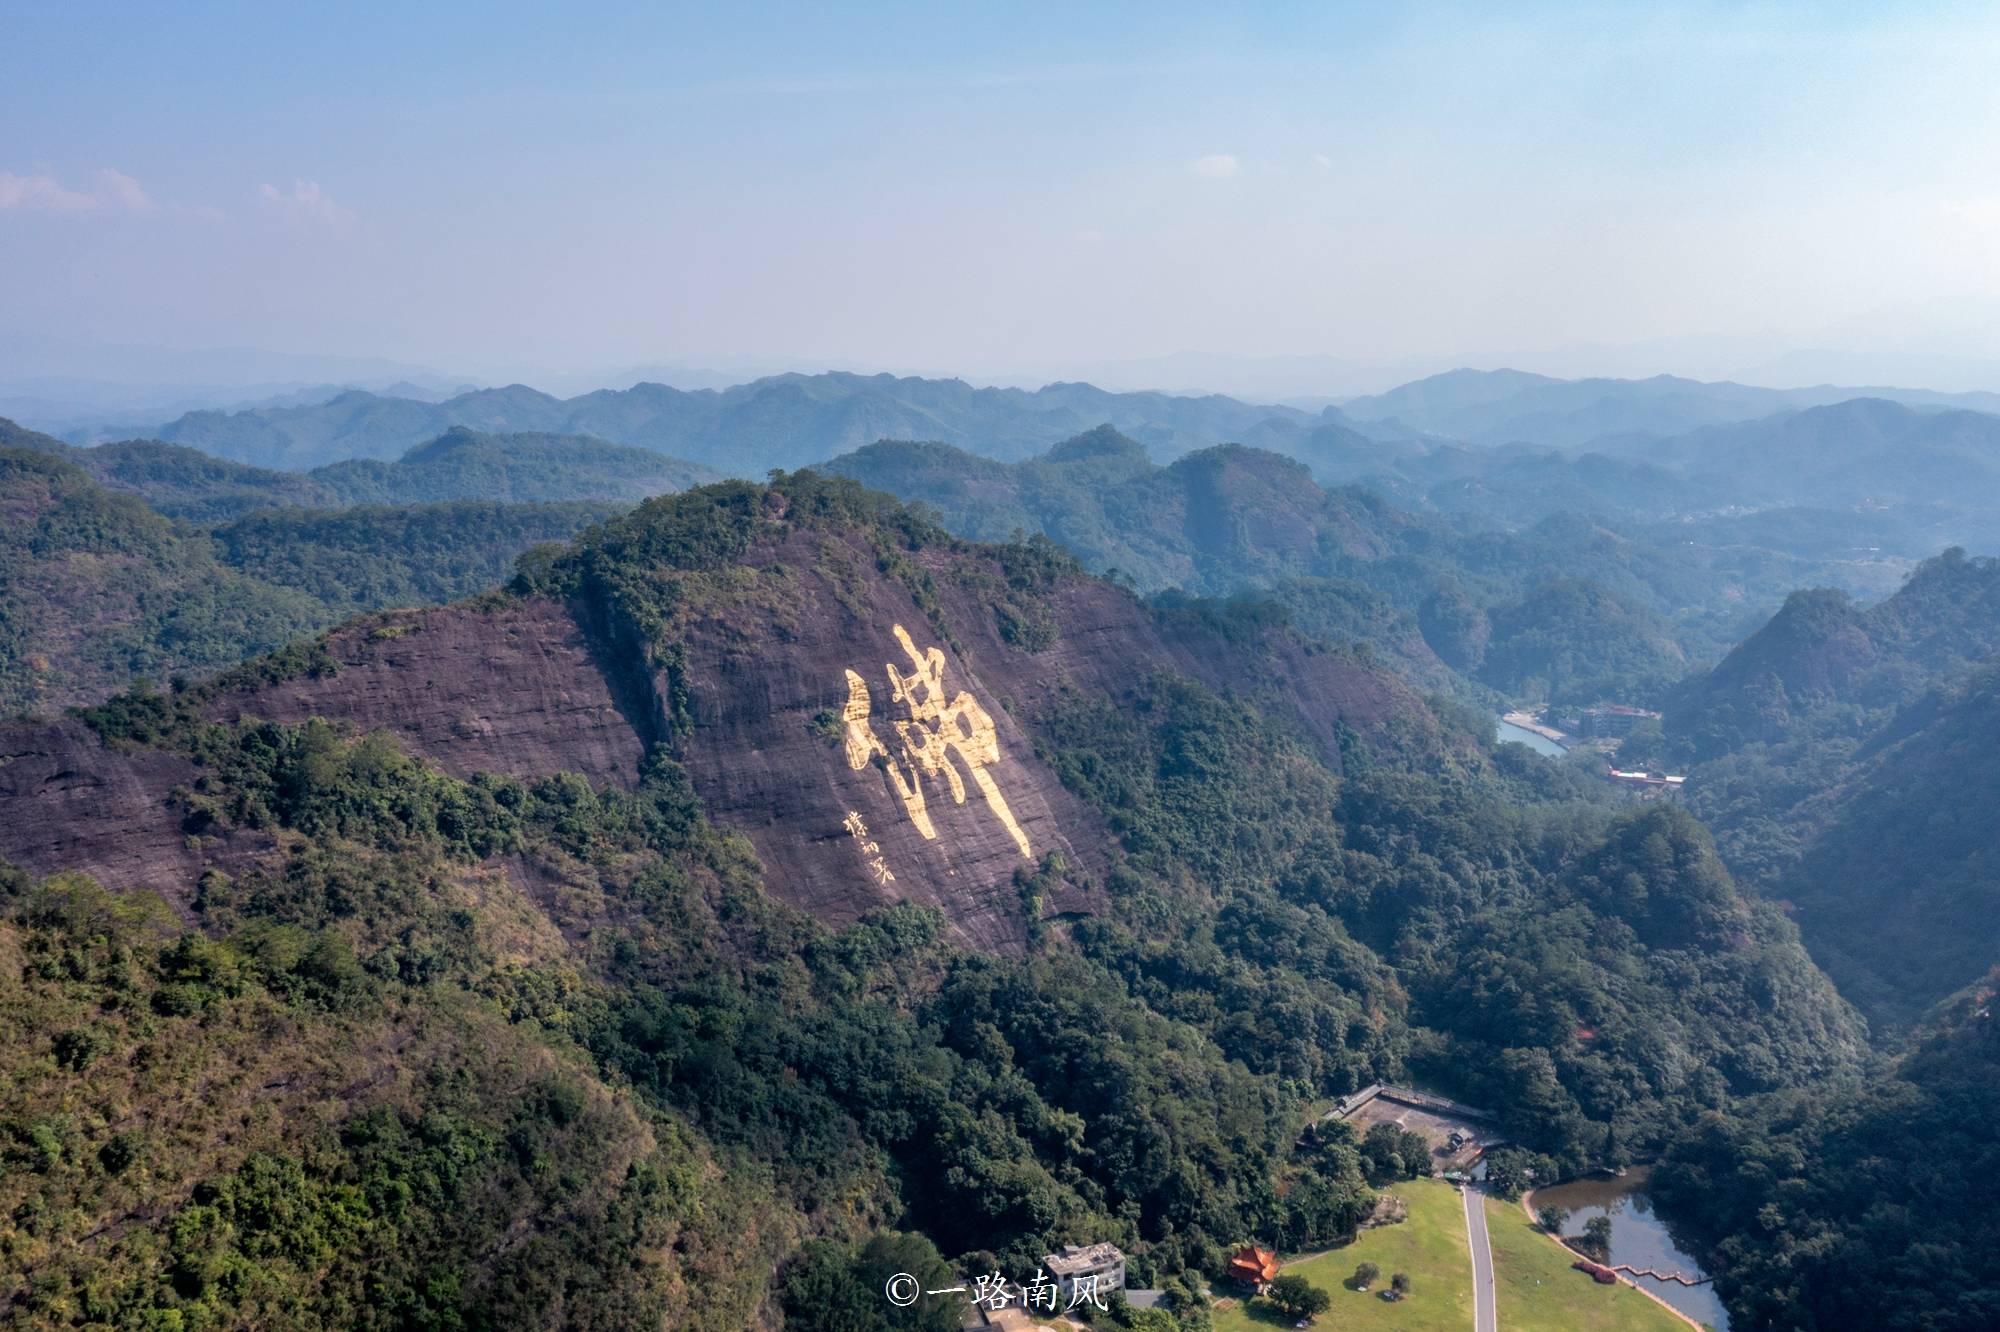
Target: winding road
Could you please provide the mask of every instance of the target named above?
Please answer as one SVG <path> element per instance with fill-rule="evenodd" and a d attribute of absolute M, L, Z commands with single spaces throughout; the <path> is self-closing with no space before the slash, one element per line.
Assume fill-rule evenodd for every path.
<path fill-rule="evenodd" d="M 1473 1275 L 1475 1332 L 1497 1332 L 1497 1321 L 1494 1274 L 1483 1191 L 1469 1184 L 1463 1191 L 1463 1200 Z"/>

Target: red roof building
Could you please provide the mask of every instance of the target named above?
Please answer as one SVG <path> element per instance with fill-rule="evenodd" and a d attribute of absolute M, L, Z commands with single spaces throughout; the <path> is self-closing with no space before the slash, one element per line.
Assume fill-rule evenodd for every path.
<path fill-rule="evenodd" d="M 1260 1289 L 1279 1274 L 1279 1264 L 1276 1253 L 1251 1244 L 1237 1251 L 1229 1260 L 1226 1276 L 1248 1287 Z"/>

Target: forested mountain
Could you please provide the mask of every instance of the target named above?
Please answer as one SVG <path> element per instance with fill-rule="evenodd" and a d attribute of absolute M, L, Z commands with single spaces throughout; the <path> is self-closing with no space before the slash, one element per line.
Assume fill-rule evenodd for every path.
<path fill-rule="evenodd" d="M 1358 479 L 1343 472 L 1369 441 L 1421 446 L 1456 441 L 1484 447 L 1517 443 L 1569 450 L 1641 437 L 1649 440 L 1872 397 L 1920 409 L 2000 413 L 2000 394 L 1828 386 L 1782 390 L 1678 378 L 1565 380 L 1510 370 L 1460 369 L 1311 411 L 1208 395 L 1105 391 L 1085 383 L 1052 383 L 1037 390 L 974 388 L 958 380 L 835 373 L 777 375 L 727 388 L 684 391 L 653 383 L 560 399 L 519 384 L 450 394 L 402 389 L 306 394 L 249 409 L 191 411 L 146 433 L 237 461 L 296 470 L 347 457 L 390 459 L 456 425 L 494 433 L 580 434 L 667 451 L 737 475 L 814 461 L 884 438 L 942 439 L 988 457 L 1025 458 L 1102 421 L 1113 424 L 1165 460 L 1208 445 L 1240 441 L 1307 461 L 1331 481 Z"/>
<path fill-rule="evenodd" d="M 112 488 L 137 494 L 160 513 L 198 523 L 219 522 L 261 507 L 333 507 L 356 504 L 398 504 L 466 500 L 516 502 L 636 500 L 717 479 L 714 471 L 648 450 L 585 437 L 523 434 L 490 436 L 458 426 L 410 449 L 395 461 L 357 460 L 338 462 L 303 473 L 273 470 L 213 457 L 192 448 L 149 440 L 132 440 L 78 449 L 15 427 L 17 444 L 57 453 Z"/>
<path fill-rule="evenodd" d="M 1718 426 L 1667 439 L 1601 440 L 1592 446 L 1662 470 L 1734 507 L 1734 511 L 1699 514 L 1698 536 L 1715 541 L 1765 541 L 1802 554 L 1821 553 L 1841 584 L 1833 557 L 1863 563 L 1890 554 L 1927 556 L 1955 544 L 1986 551 L 2000 549 L 2000 416 L 1983 411 L 1922 409 L 1883 400 L 1857 399 L 1737 424 Z M 1688 528 L 1683 521 L 1659 529 L 1663 538 Z"/>
<path fill-rule="evenodd" d="M 224 565 L 205 537 L 180 529 L 132 496 L 111 493 L 56 455 L 0 446 L 0 715 L 102 696 L 137 675 L 219 667 L 282 643 L 327 622 L 311 596 L 246 576 Z"/>
<path fill-rule="evenodd" d="M 1993 662 L 1956 687 L 1940 685 L 1908 708 L 1860 750 L 1853 768 L 1827 787 L 1803 822 L 1821 826 L 1776 880 L 1775 892 L 1791 902 L 1822 964 L 1855 1002 L 1890 1026 L 1906 1022 L 2000 964 L 2000 845 L 1995 836 L 1995 810 L 2000 808 L 2000 776 L 1992 760 L 2000 741 L 2000 661 Z"/>
<path fill-rule="evenodd" d="M 1514 530 L 1566 512 L 1662 526 L 1651 536 L 1666 545 L 1685 539 L 1677 525 L 1698 519 L 1713 549 L 1808 562 L 1802 578 L 1874 593 L 1901 562 L 1959 543 L 1985 548 L 2000 540 L 2000 396 L 1833 388 L 1776 390 L 1674 379 L 1565 381 L 1509 372 L 1457 371 L 1315 413 L 1224 398 L 1105 392 L 1086 384 L 1053 384 L 1038 390 L 974 389 L 960 381 L 843 374 L 783 375 L 725 389 L 685 392 L 650 383 L 560 400 L 521 385 L 465 392 L 438 403 L 353 392 L 322 402 L 233 412 L 194 412 L 158 428 L 159 437 L 232 460 L 295 471 L 346 459 L 389 460 L 456 428 L 502 433 L 589 436 L 686 458 L 720 473 L 749 477 L 815 462 L 887 438 L 938 440 L 999 461 L 1024 461 L 1100 423 L 1112 424 L 1162 462 L 1221 443 L 1246 443 L 1304 462 L 1323 485 L 1365 484 L 1404 505 Z M 1893 486 L 1878 485 L 1886 462 L 1896 472 Z M 599 498 L 595 493 L 520 498 Z"/>
<path fill-rule="evenodd" d="M 1989 1199 L 1990 1180 L 2000 1161 L 1989 1127 L 2000 1114 L 2000 1034 L 1991 1016 L 1992 978 L 1961 995 L 1887 1075 L 1775 1098 L 1749 1116 L 1713 1114 L 1676 1144 L 1652 1181 L 1661 1203 L 1696 1228 L 1721 1266 L 1720 1288 L 1740 1325 L 1777 1332 L 1815 1332 L 1864 1327 L 1900 1332 L 1988 1328 L 2000 1321 L 2000 1216 Z"/>
<path fill-rule="evenodd" d="M 1991 745 L 2000 741 L 1995 669 L 2000 646 L 2000 561 L 1950 551 L 1921 566 L 1896 595 L 1868 608 L 1825 590 L 1796 593 L 1772 620 L 1713 669 L 1679 689 L 1666 714 L 1667 739 L 1698 760 L 1688 787 L 1692 805 L 1715 827 L 1731 864 L 1772 896 L 1792 903 L 1810 946 L 1854 1000 L 1885 1025 L 1899 1028 L 2000 961 L 2000 934 L 1991 929 L 1993 872 Z"/>
<path fill-rule="evenodd" d="M 155 446 L 122 451 L 109 466 L 125 485 L 111 490 L 67 459 L 99 453 L 67 449 L 0 447 L 0 691 L 0 716 L 94 701 L 140 677 L 159 678 L 232 664 L 363 608 L 454 599 L 491 587 L 509 575 L 515 555 L 536 543 L 564 538 L 614 510 L 603 505 L 464 503 L 335 509 L 261 508 L 210 529 L 174 521 L 149 508 L 133 491 L 157 493 L 164 508 L 192 513 L 230 511 L 246 492 L 272 498 L 257 476 L 247 481 L 202 455 Z M 275 493 L 299 497 L 287 484 Z"/>
<path fill-rule="evenodd" d="M 1874 505 L 1945 502 L 2000 507 L 2000 415 L 1967 410 L 1923 411 L 1890 401 L 1862 398 L 1627 446 L 1650 461 L 1685 474 L 1725 481 L 1739 504 Z"/>
<path fill-rule="evenodd" d="M 524 559 L 510 592 L 455 607 L 373 616 L 206 681 L 121 696 L 73 721 L 0 727 L 0 854 L 20 868 L 4 884 L 0 1298 L 21 1322 L 725 1327 L 879 1317 L 881 1272 L 1017 1269 L 1062 1241 L 1115 1239 L 1135 1280 L 1182 1292 L 1247 1234 L 1310 1250 L 1351 1232 L 1372 1202 L 1355 1142 L 1298 1132 L 1316 1100 L 1406 1072 L 1492 1101 L 1515 1136 L 1565 1172 L 1662 1145 L 1701 1112 L 1849 1073 L 1863 1054 L 1857 1025 L 1776 911 L 1738 892 L 1694 821 L 1667 806 L 1618 814 L 1574 797 L 1573 776 L 1469 732 L 1359 654 L 1327 648 L 1249 604 L 1145 603 L 1045 543 L 974 546 L 853 482 L 804 473 L 665 496 Z"/>
<path fill-rule="evenodd" d="M 1321 484 L 1360 484 L 1408 508 L 1515 531 L 1564 512 L 1597 516 L 1661 546 L 1695 545 L 1718 552 L 1762 552 L 1799 562 L 1809 581 L 1831 583 L 1862 594 L 1890 590 L 1894 572 L 1953 544 L 2000 549 L 2000 414 L 1923 408 L 1860 398 L 1666 437 L 1653 433 L 1602 436 L 1563 451 L 1543 442 L 1469 445 L 1431 436 L 1386 437 L 1382 422 L 1259 429 L 1252 441 L 1307 462 Z"/>
<path fill-rule="evenodd" d="M 490 502 L 633 501 L 720 479 L 719 471 L 650 450 L 571 435 L 519 434 L 491 435 L 456 427 L 391 461 L 350 460 L 315 469 L 308 477 L 332 493 L 337 504 L 381 504 L 477 500 Z"/>
<path fill-rule="evenodd" d="M 1956 547 L 1919 566 L 1894 595 L 1866 608 L 1834 590 L 1818 589 L 1796 592 L 1773 618 L 1707 673 L 1692 679 L 1677 694 L 1667 730 L 1703 758 L 1833 727 L 1858 738 L 1884 723 L 1889 712 L 1933 688 L 1953 683 L 2000 648 L 2000 559 L 1970 557 Z"/>
<path fill-rule="evenodd" d="M 1086 384 L 1052 384 L 1038 390 L 975 388 L 961 381 L 831 373 L 781 375 L 725 389 L 687 392 L 649 383 L 561 400 L 520 385 L 468 392 L 435 404 L 353 392 L 323 404 L 232 413 L 192 412 L 153 431 L 159 438 L 234 460 L 285 469 L 303 469 L 347 458 L 391 459 L 457 425 L 488 432 L 586 435 L 675 455 L 731 475 L 760 476 L 771 468 L 797 467 L 885 438 L 943 439 L 1001 459 L 1029 456 L 1103 421 L 1112 423 L 1165 457 L 1241 437 L 1265 420 L 1305 422 L 1315 418 L 1291 408 L 1254 406 L 1221 396 L 1185 397 L 1159 393 L 1109 393 Z"/>
<path fill-rule="evenodd" d="M 1778 600 L 1802 566 L 1776 553 L 1646 543 L 1574 514 L 1553 515 L 1519 532 L 1469 529 L 1395 506 L 1361 487 L 1321 488 L 1301 464 L 1265 451 L 1235 446 L 1203 450 L 1159 467 L 1136 442 L 1103 427 L 1018 464 L 978 458 L 945 444 L 884 441 L 827 463 L 828 469 L 935 507 L 953 531 L 992 540 L 1019 531 L 1041 533 L 1076 552 L 1090 568 L 1115 571 L 1145 590 L 1173 586 L 1214 595 L 1259 588 L 1329 629 L 1352 616 L 1351 606 L 1312 607 L 1321 596 L 1348 603 L 1356 587 L 1375 600 L 1370 634 L 1411 670 L 1429 670 L 1429 655 L 1505 693 L 1586 702 L 1611 694 L 1648 698 L 1684 673 L 1686 660 L 1720 652 L 1738 635 L 1743 601 Z M 1420 637 L 1428 654 L 1406 650 Z"/>
<path fill-rule="evenodd" d="M 322 509 L 259 509 L 210 530 L 220 561 L 268 583 L 304 591 L 336 618 L 364 609 L 432 604 L 457 600 L 496 587 L 511 575 L 517 556 L 534 545 L 563 539 L 621 510 L 622 506 L 586 502 L 505 504 L 462 501 Z"/>

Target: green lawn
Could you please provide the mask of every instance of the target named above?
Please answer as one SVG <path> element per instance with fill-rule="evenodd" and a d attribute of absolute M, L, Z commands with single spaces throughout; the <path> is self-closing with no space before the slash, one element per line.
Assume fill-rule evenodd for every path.
<path fill-rule="evenodd" d="M 1687 1324 L 1626 1283 L 1603 1287 L 1569 1266 L 1576 1258 L 1538 1232 L 1520 1206 L 1487 1199 L 1488 1223 L 1497 1287 L 1497 1320 L 1502 1332 L 1690 1332 Z"/>
<path fill-rule="evenodd" d="M 1449 1186 L 1433 1179 L 1397 1184 L 1388 1190 L 1408 1202 L 1410 1216 L 1404 1223 L 1365 1231 L 1353 1244 L 1286 1266 L 1284 1271 L 1301 1275 L 1333 1296 L 1332 1306 L 1317 1322 L 1321 1329 L 1393 1329 L 1397 1332 L 1467 1332 L 1472 1320 L 1470 1263 L 1460 1196 Z M 1246 1329 L 1289 1328 L 1292 1323 L 1260 1300 L 1215 1311 L 1215 1332 L 1242 1332 Z M 1412 1280 L 1412 1296 L 1396 1304 L 1379 1299 L 1374 1290 L 1362 1295 L 1342 1284 L 1362 1261 L 1376 1262 L 1382 1273 L 1375 1289 L 1385 1288 L 1392 1273 L 1406 1272 Z"/>
<path fill-rule="evenodd" d="M 1468 1332 L 1472 1324 L 1471 1269 L 1460 1195 L 1441 1181 L 1423 1179 L 1389 1188 L 1409 1204 L 1409 1219 L 1401 1224 L 1365 1231 L 1353 1244 L 1284 1266 L 1285 1272 L 1301 1275 L 1333 1296 L 1333 1304 L 1317 1322 L 1318 1329 L 1394 1330 L 1398 1332 Z M 1498 1324 L 1502 1332 L 1688 1332 L 1687 1325 L 1627 1285 L 1601 1286 L 1571 1268 L 1562 1250 L 1537 1233 L 1519 1206 L 1486 1201 L 1495 1268 Z M 1215 1311 L 1215 1332 L 1248 1332 L 1292 1325 L 1260 1299 Z M 1399 1270 L 1411 1276 L 1413 1295 L 1396 1304 L 1350 1290 L 1343 1284 L 1363 1260 L 1381 1268 L 1378 1290 Z"/>

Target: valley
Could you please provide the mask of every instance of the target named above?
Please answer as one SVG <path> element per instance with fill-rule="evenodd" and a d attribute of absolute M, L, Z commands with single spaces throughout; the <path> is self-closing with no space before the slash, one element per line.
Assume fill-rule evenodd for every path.
<path fill-rule="evenodd" d="M 1664 1155 L 1656 1197 L 1718 1254 L 1732 1312 L 1756 1298 L 1690 1180 L 1754 1145 L 1763 1116 L 1878 1067 L 1891 1017 L 1878 976 L 1922 948 L 1937 1003 L 1991 967 L 1995 948 L 1960 911 L 1986 839 L 1937 837 L 1938 783 L 1981 734 L 1993 562 L 1948 551 L 1885 600 L 1800 592 L 1731 651 L 1714 646 L 1739 605 L 1820 558 L 1800 544 L 1745 583 L 1702 550 L 1649 545 L 1645 527 L 1555 518 L 1512 531 L 1314 481 L 1297 462 L 1231 444 L 1159 464 L 1107 426 L 1011 464 L 936 445 L 875 444 L 817 470 L 707 485 L 592 441 L 448 431 L 357 491 L 358 464 L 264 472 L 158 444 L 75 448 L 15 430 L 6 491 L 37 526 L 16 567 L 91 569 L 112 548 L 153 578 L 183 555 L 187 580 L 244 607 L 290 604 L 292 620 L 217 630 L 170 680 L 21 620 L 15 697 L 86 705 L 0 726 L 0 860 L 15 867 L 15 948 L 60 951 L 78 902 L 155 903 L 144 930 L 236 978 L 196 1007 L 292 1004 L 307 1023 L 500 1004 L 510 1041 L 562 1051 L 584 1095 L 680 1143 L 672 1169 L 766 1178 L 794 1140 L 781 1180 L 745 1191 L 776 1225 L 755 1239 L 777 1269 L 872 1300 L 836 1270 L 902 1221 L 944 1262 L 984 1249 L 1010 1266 L 1065 1238 L 1114 1241 L 1151 1281 L 1191 1293 L 1232 1234 L 1332 1260 L 1372 1189 L 1430 1198 L 1362 1138 L 1285 1148 L 1278 1126 L 1307 1098 L 1410 1075 L 1500 1111 L 1505 1175 L 1547 1179 Z M 1502 1326 L 1650 1327 L 1659 1306 L 1623 1286 L 1597 1287 L 1497 1198 L 1487 1201 Z M 1847 837 L 1890 848 L 1888 788 L 1928 802 L 1932 843 L 1868 874 L 1922 873 L 1903 932 L 1851 925 L 1867 897 L 1826 869 Z M 175 1149 L 176 1169 L 291 1171 L 289 1190 L 337 1188 L 361 1166 L 353 1126 L 385 1110 L 359 1083 L 337 1095 L 318 1156 Z M 1422 1289 L 1370 1317 L 1471 1319 L 1463 1224 L 1432 1237 L 1419 1216 L 1376 1233 Z M 605 1298 L 695 1326 L 808 1297 L 747 1283 L 607 1288 Z M 150 1307 L 143 1248 L 52 1266 L 131 1312 Z M 1640 721 L 1569 748 L 1493 715 L 1519 703 L 1582 719 L 1613 699 Z M 851 1061 L 888 1038 L 900 1073 L 937 1087 L 922 1118 L 890 1110 Z M 256 1284 L 174 1279 L 164 1304 L 228 1321 L 259 1309 Z M 1602 774 L 1611 764 L 1689 765 L 1686 792 L 1636 808 Z M 113 1195 L 79 1153 L 112 1151 L 85 1119 L 45 1169 L 81 1198 Z M 1103 1090 L 1075 1059 L 1110 1032 L 1148 1052 Z M 535 1307 L 512 1267 L 461 1276 L 480 1308 Z M 191 1144 L 219 1131 L 202 1112 L 156 1106 L 144 1115 Z M 1159 1132 L 1180 1140 L 1177 1190 L 1132 1153 Z M 937 1152 L 1003 1133 L 1004 1175 Z M 119 652 L 180 642 L 122 611 Z M 45 580 L 30 597 L 117 606 L 117 583 L 57 594 Z M 85 1020 L 61 1040 L 111 1050 L 134 1039 Z M 827 1191 L 865 1200 L 866 1226 L 829 1224 Z M 803 1053 L 813 1031 L 856 1043 L 831 1064 Z M 8 1294 L 18 1309 L 64 1308 L 48 1283 Z M 425 1220 L 446 1247 L 474 1217 Z M 297 1270 L 265 1261 L 257 1281 L 287 1289 Z"/>

